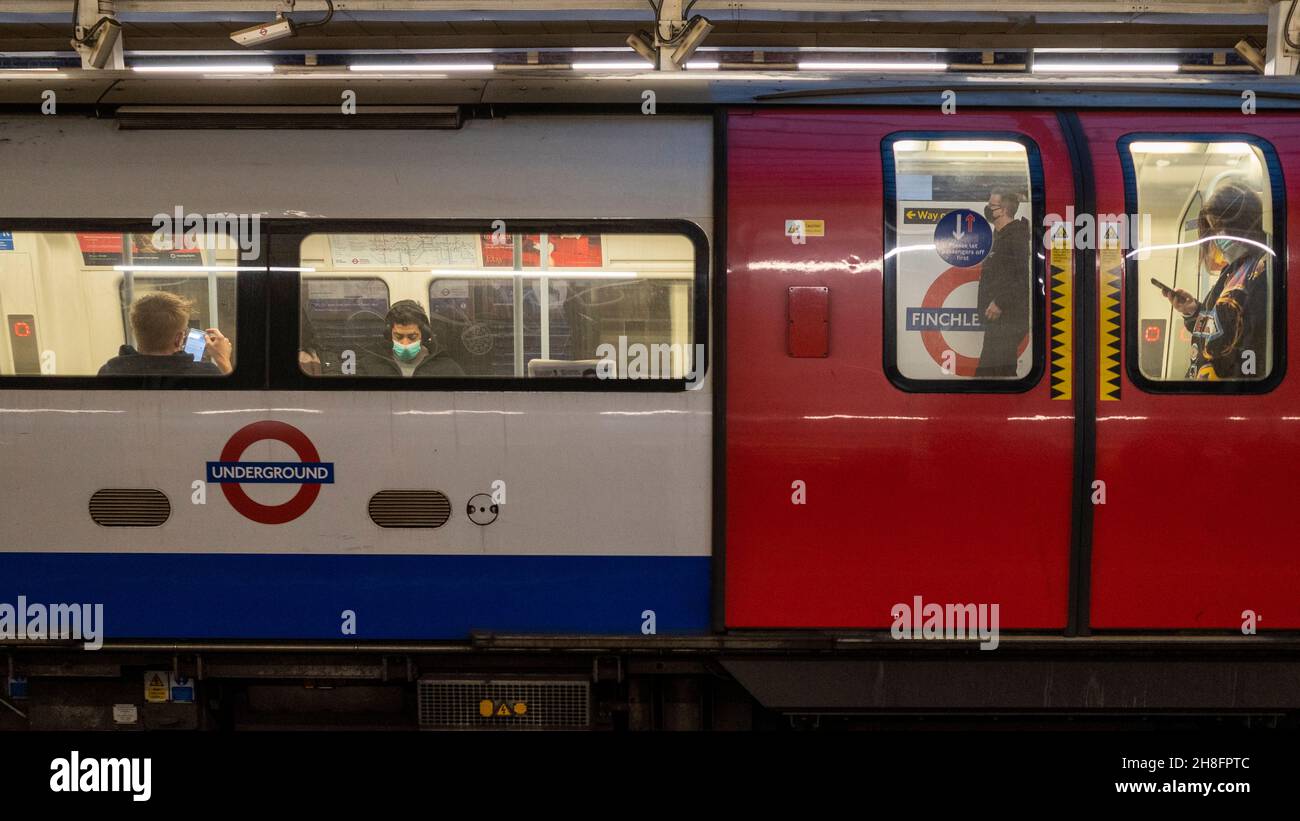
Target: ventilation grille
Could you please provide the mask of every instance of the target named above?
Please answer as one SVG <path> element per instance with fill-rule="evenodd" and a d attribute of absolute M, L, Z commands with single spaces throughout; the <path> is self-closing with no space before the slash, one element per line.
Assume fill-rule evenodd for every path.
<path fill-rule="evenodd" d="M 104 489 L 93 493 L 89 503 L 89 512 L 93 521 L 102 526 L 111 527 L 160 527 L 169 519 L 171 511 L 169 500 L 162 492 L 155 489 Z"/>
<path fill-rule="evenodd" d="M 423 679 L 418 682 L 419 725 L 423 728 L 439 729 L 561 730 L 590 728 L 590 684 L 584 680 L 498 680 L 486 681 L 443 679 Z"/>
<path fill-rule="evenodd" d="M 369 516 L 376 525 L 386 528 L 436 528 L 442 526 L 450 518 L 451 508 L 448 497 L 439 491 L 421 490 L 383 490 L 371 497 L 368 507 Z"/>

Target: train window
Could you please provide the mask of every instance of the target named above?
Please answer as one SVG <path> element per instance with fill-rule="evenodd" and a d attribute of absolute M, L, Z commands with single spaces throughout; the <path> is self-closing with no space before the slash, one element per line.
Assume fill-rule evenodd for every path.
<path fill-rule="evenodd" d="M 316 271 L 303 279 L 300 354 L 304 374 L 329 376 L 512 379 L 556 378 L 690 380 L 703 364 L 703 345 L 696 325 L 699 288 L 695 243 L 686 235 L 613 233 L 537 234 L 316 234 L 303 240 L 302 264 Z M 321 305 L 315 289 L 324 283 L 338 290 L 329 292 L 351 312 L 335 312 L 336 336 L 352 346 L 335 345 L 337 366 L 324 359 L 319 368 L 310 358 L 311 335 L 322 336 Z"/>
<path fill-rule="evenodd" d="M 302 309 L 300 315 L 300 366 L 304 372 L 314 375 L 338 375 L 342 373 L 344 351 L 358 351 L 381 344 L 387 332 L 385 321 L 390 302 L 388 285 L 383 278 L 346 276 L 331 277 L 307 276 L 302 279 Z"/>
<path fill-rule="evenodd" d="M 1282 179 L 1271 149 L 1257 141 L 1231 137 L 1202 140 L 1162 135 L 1127 137 L 1121 146 L 1129 197 L 1128 229 L 1115 232 L 1127 264 L 1128 368 L 1131 380 L 1148 391 L 1246 392 L 1270 389 L 1280 376 L 1281 259 L 1277 229 L 1283 223 L 1277 212 L 1285 201 L 1276 189 Z"/>
<path fill-rule="evenodd" d="M 13 231 L 0 234 L 0 310 L 6 321 L 6 333 L 0 336 L 0 376 L 225 376 L 235 367 L 236 269 L 233 246 L 214 237 L 194 239 L 193 247 L 174 247 L 150 233 Z"/>
<path fill-rule="evenodd" d="M 958 136 L 895 135 L 885 141 L 886 219 L 885 287 L 887 308 L 885 366 L 893 383 L 909 391 L 1018 391 L 1031 387 L 1042 371 L 1042 277 L 1039 212 L 1042 204 L 1037 150 L 1025 139 Z"/>

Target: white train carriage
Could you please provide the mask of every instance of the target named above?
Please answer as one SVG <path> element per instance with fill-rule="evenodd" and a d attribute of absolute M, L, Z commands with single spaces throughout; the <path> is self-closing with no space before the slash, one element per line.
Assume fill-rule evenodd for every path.
<path fill-rule="evenodd" d="M 707 116 L 527 116 L 469 121 L 459 130 L 320 131 L 122 131 L 105 119 L 11 116 L 0 125 L 8 171 L 0 200 L 0 310 L 8 327 L 0 342 L 0 573 L 6 592 L 33 600 L 102 602 L 106 637 L 200 639 L 462 639 L 473 631 L 571 633 L 703 632 L 709 630 L 713 389 L 707 369 L 712 123 Z M 140 296 L 159 290 L 192 300 L 194 329 L 218 328 L 233 341 L 233 372 L 224 376 L 99 375 L 100 368 L 134 340 L 128 307 Z M 437 345 L 464 376 L 379 376 L 357 371 L 357 357 L 385 343 L 387 310 L 406 299 L 427 311 Z"/>

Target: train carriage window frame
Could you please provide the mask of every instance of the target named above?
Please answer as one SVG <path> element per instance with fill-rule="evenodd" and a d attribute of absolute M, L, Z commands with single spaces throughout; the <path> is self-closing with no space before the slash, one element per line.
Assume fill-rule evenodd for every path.
<path fill-rule="evenodd" d="M 232 373 L 219 376 L 112 375 L 80 374 L 0 374 L 0 390 L 194 390 L 217 391 L 264 390 L 266 386 L 265 345 L 267 274 L 264 269 L 268 245 L 267 222 L 263 221 L 259 238 L 261 251 L 258 258 L 239 260 L 235 266 L 235 292 L 236 336 L 232 338 L 234 355 Z M 88 233 L 153 234 L 158 228 L 152 220 L 140 219 L 19 218 L 7 219 L 0 217 L 0 230 L 22 233 L 69 234 Z M 109 278 L 121 273 L 106 265 L 104 275 Z M 119 293 L 120 283 L 114 279 L 113 292 Z M 152 276 L 154 272 L 140 271 L 143 276 Z"/>
<path fill-rule="evenodd" d="M 1153 380 L 1143 374 L 1140 367 L 1139 328 L 1142 318 L 1138 310 L 1139 290 L 1144 281 L 1139 260 L 1125 256 L 1122 313 L 1125 369 L 1130 382 L 1147 394 L 1256 395 L 1273 391 L 1284 379 L 1287 365 L 1286 334 L 1287 212 L 1286 189 L 1282 166 L 1272 142 L 1256 135 L 1236 132 L 1136 132 L 1123 135 L 1116 143 L 1123 176 L 1125 211 L 1129 214 L 1139 214 L 1136 172 L 1131 145 L 1138 142 L 1201 143 L 1244 143 L 1260 151 L 1271 201 L 1272 217 L 1271 246 L 1274 252 L 1270 277 L 1272 312 L 1272 371 L 1262 379 L 1224 380 Z"/>
<path fill-rule="evenodd" d="M 883 253 L 882 289 L 883 293 L 883 371 L 897 389 L 912 393 L 969 393 L 1012 394 L 1029 392 L 1040 383 L 1046 368 L 1046 342 L 1049 332 L 1045 303 L 1047 292 L 1046 260 L 1044 251 L 1045 187 L 1039 148 L 1032 138 L 1018 131 L 895 131 L 882 138 L 881 151 L 883 167 L 882 189 Z M 921 379 L 904 375 L 898 367 L 897 310 L 897 256 L 894 252 L 898 241 L 897 227 L 894 223 L 899 199 L 894 145 L 902 141 L 936 141 L 940 140 L 1013 142 L 1023 147 L 1028 167 L 1030 206 L 1028 216 L 1031 234 L 1030 299 L 1030 367 L 1025 375 L 1016 379 L 995 378 Z"/>
<path fill-rule="evenodd" d="M 509 235 L 564 234 L 680 235 L 692 244 L 694 255 L 692 278 L 690 345 L 702 345 L 703 357 L 694 384 L 683 378 L 632 379 L 602 379 L 589 377 L 445 376 L 410 378 L 399 376 L 315 376 L 301 371 L 297 356 L 300 342 L 299 311 L 270 326 L 270 347 L 278 353 L 269 360 L 272 387 L 278 390 L 369 391 L 437 391 L 676 392 L 698 387 L 709 374 L 712 352 L 710 329 L 710 283 L 711 251 L 706 233 L 694 222 L 678 219 L 541 220 L 504 218 Z M 492 235 L 500 221 L 481 219 L 423 220 L 365 220 L 276 221 L 272 227 L 270 242 L 270 300 L 275 304 L 301 305 L 300 285 L 302 262 L 300 256 L 301 242 L 314 235 L 367 234 L 459 234 Z"/>

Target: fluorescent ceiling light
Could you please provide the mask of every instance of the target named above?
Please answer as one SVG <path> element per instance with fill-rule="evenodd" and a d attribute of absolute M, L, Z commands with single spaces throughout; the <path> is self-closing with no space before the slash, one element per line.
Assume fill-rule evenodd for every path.
<path fill-rule="evenodd" d="M 1024 153 L 1024 145 L 1011 141 L 963 140 L 937 140 L 930 143 L 935 150 L 948 151 L 1012 152 Z"/>
<path fill-rule="evenodd" d="M 491 63 L 402 63 L 400 64 L 355 64 L 347 66 L 350 71 L 365 72 L 435 72 L 458 71 L 492 71 L 497 67 Z"/>
<path fill-rule="evenodd" d="M 948 64 L 935 62 L 843 62 L 799 61 L 798 66 L 799 70 L 854 71 L 943 71 L 948 69 Z"/>
<path fill-rule="evenodd" d="M 261 266 L 238 266 L 234 265 L 218 266 L 178 265 L 114 265 L 112 270 L 126 272 L 220 272 L 251 271 L 266 270 Z"/>
<path fill-rule="evenodd" d="M 699 60 L 689 62 L 686 67 L 689 70 L 716 70 L 720 68 L 720 63 L 716 61 L 697 61 Z"/>
<path fill-rule="evenodd" d="M 274 73 L 274 67 L 270 64 L 246 64 L 197 64 L 175 65 L 139 65 L 130 67 L 133 71 L 144 73 L 232 73 L 249 74 Z"/>
<path fill-rule="evenodd" d="M 1134 74 L 1179 72 L 1180 65 L 1176 63 L 1088 63 L 1084 62 L 1070 63 L 1035 62 L 1033 68 L 1034 73 L 1049 72 L 1074 73 L 1130 73 Z"/>
<path fill-rule="evenodd" d="M 575 62 L 570 64 L 571 70 L 586 71 L 613 70 L 650 70 L 654 68 L 648 61 L 607 61 L 605 62 Z"/>
<path fill-rule="evenodd" d="M 158 272 L 181 273 L 218 273 L 256 271 L 263 272 L 267 271 L 280 272 L 316 272 L 315 267 L 276 267 L 256 266 L 224 265 L 210 266 L 188 265 L 114 265 L 113 270 L 123 272 Z"/>
<path fill-rule="evenodd" d="M 57 72 L 53 69 L 0 69 L 0 79 L 6 78 L 19 79 L 17 78 L 29 79 L 33 76 L 33 72 L 40 72 L 39 76 L 43 79 L 48 79 L 52 78 L 61 79 L 65 79 L 69 76 L 64 73 Z"/>
<path fill-rule="evenodd" d="M 1248 144 L 1239 142 L 1211 142 L 1209 145 L 1208 153 L 1215 154 L 1246 154 L 1251 153 L 1251 148 Z"/>
<path fill-rule="evenodd" d="M 1139 141 L 1131 144 L 1130 148 L 1133 153 L 1176 154 L 1195 154 L 1204 152 L 1206 145 L 1202 143 L 1171 141 L 1157 141 L 1153 142 Z"/>
<path fill-rule="evenodd" d="M 510 279 L 517 276 L 533 279 L 544 277 L 556 277 L 576 279 L 632 279 L 638 276 L 635 272 L 573 269 L 531 269 L 525 270 L 503 269 L 496 271 L 445 269 L 434 269 L 429 272 L 440 279 Z"/>

